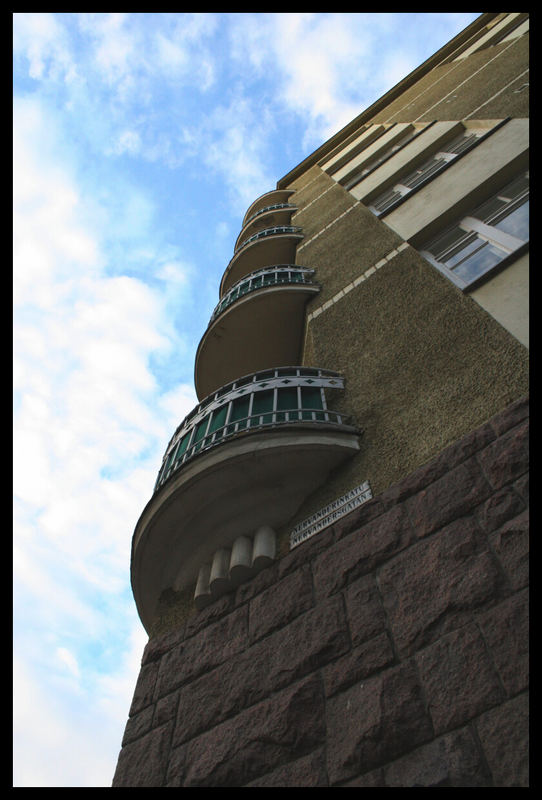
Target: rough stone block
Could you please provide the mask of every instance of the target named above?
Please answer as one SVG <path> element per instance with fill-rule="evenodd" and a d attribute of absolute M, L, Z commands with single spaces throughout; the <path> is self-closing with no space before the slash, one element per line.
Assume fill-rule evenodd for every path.
<path fill-rule="evenodd" d="M 417 469 L 381 494 L 377 499 L 387 508 L 405 500 L 441 478 L 448 472 L 460 464 L 495 439 L 495 433 L 492 427 L 488 423 L 471 432 L 448 447 L 428 462 Z"/>
<path fill-rule="evenodd" d="M 494 416 L 490 421 L 491 425 L 499 436 L 520 423 L 529 416 L 529 395 L 526 395 L 511 404 L 500 413 Z"/>
<path fill-rule="evenodd" d="M 154 728 L 162 725 L 171 720 L 174 720 L 176 716 L 179 697 L 179 690 L 177 690 L 159 699 L 154 706 L 154 714 L 152 724 Z"/>
<path fill-rule="evenodd" d="M 528 421 L 512 429 L 480 452 L 477 456 L 488 479 L 494 488 L 499 488 L 527 472 L 529 468 L 529 425 Z"/>
<path fill-rule="evenodd" d="M 331 527 L 323 530 L 296 547 L 281 559 L 279 561 L 277 565 L 279 579 L 281 579 L 287 574 L 301 567 L 314 559 L 319 553 L 326 552 L 333 543 L 335 538 L 333 527 Z"/>
<path fill-rule="evenodd" d="M 479 738 L 490 769 L 493 775 L 493 786 L 498 787 L 516 787 L 525 788 L 529 787 L 529 711 L 528 694 L 523 694 L 496 708 L 492 709 L 481 716 L 476 723 Z"/>
<path fill-rule="evenodd" d="M 385 628 L 386 618 L 375 580 L 374 575 L 367 575 L 352 583 L 345 591 L 345 600 L 348 620 L 353 646 L 356 646 L 382 632 Z"/>
<path fill-rule="evenodd" d="M 210 670 L 230 657 L 244 650 L 247 644 L 247 608 L 245 606 L 234 611 L 183 642 L 164 655 L 160 662 L 156 691 L 157 698 L 169 693 L 182 684 L 200 674 Z"/>
<path fill-rule="evenodd" d="M 478 621 L 483 635 L 490 649 L 494 662 L 506 691 L 510 697 L 529 687 L 529 617 L 528 590 L 524 591 L 506 600 L 481 616 Z"/>
<path fill-rule="evenodd" d="M 432 726 L 426 711 L 414 667 L 411 663 L 405 663 L 387 671 L 376 677 L 355 685 L 346 691 L 329 699 L 327 706 L 327 752 L 329 781 L 332 785 L 376 768 L 396 758 L 433 737 Z"/>
<path fill-rule="evenodd" d="M 150 705 L 130 718 L 127 723 L 122 741 L 123 746 L 147 733 L 151 729 L 154 712 L 154 706 Z"/>
<path fill-rule="evenodd" d="M 529 504 L 529 480 L 530 476 L 528 472 L 522 476 L 514 483 L 514 487 L 519 496 L 520 496 L 527 507 Z"/>
<path fill-rule="evenodd" d="M 358 529 L 379 516 L 384 513 L 385 509 L 379 498 L 372 498 L 356 509 L 334 523 L 333 528 L 337 539 L 341 538 L 355 530 Z"/>
<path fill-rule="evenodd" d="M 274 563 L 264 568 L 249 580 L 241 584 L 237 589 L 234 596 L 236 606 L 246 603 L 266 589 L 274 585 L 278 579 L 278 564 Z"/>
<path fill-rule="evenodd" d="M 142 737 L 122 748 L 119 757 L 112 785 L 114 787 L 163 787 L 167 770 L 172 724 L 167 724 L 151 731 Z"/>
<path fill-rule="evenodd" d="M 326 696 L 330 696 L 349 687 L 354 683 L 363 679 L 389 666 L 394 661 L 394 654 L 387 633 L 383 633 L 356 648 L 324 667 L 323 672 L 324 684 Z"/>
<path fill-rule="evenodd" d="M 471 513 L 474 507 L 478 505 L 490 495 L 491 490 L 474 456 L 455 468 L 445 473 L 442 477 L 414 496 L 406 502 L 412 523 L 418 538 L 422 538 L 455 520 Z"/>
<path fill-rule="evenodd" d="M 442 737 L 406 755 L 384 768 L 385 786 L 390 787 L 491 787 L 491 779 L 472 734 L 467 727 Z"/>
<path fill-rule="evenodd" d="M 316 597 L 328 596 L 340 590 L 358 577 L 371 571 L 378 565 L 405 547 L 411 541 L 412 531 L 404 507 L 398 506 L 332 545 L 327 551 L 313 561 L 313 572 Z"/>
<path fill-rule="evenodd" d="M 514 590 L 520 589 L 529 584 L 529 511 L 527 510 L 505 524 L 497 531 L 488 538 Z"/>
<path fill-rule="evenodd" d="M 391 633 L 399 654 L 408 655 L 438 637 L 464 624 L 475 610 L 493 600 L 500 588 L 501 575 L 493 555 L 483 548 L 484 541 L 473 518 L 464 518 L 451 524 L 433 536 L 414 545 L 381 568 L 377 575 L 377 581 L 391 628 Z"/>
<path fill-rule="evenodd" d="M 246 785 L 250 787 L 272 788 L 286 787 L 301 787 L 305 788 L 328 787 L 327 774 L 325 768 L 325 754 L 322 747 L 314 752 L 297 760 L 282 765 L 275 770 Z"/>
<path fill-rule="evenodd" d="M 130 709 L 129 715 L 132 716 L 136 714 L 144 708 L 152 703 L 154 695 L 156 682 L 159 668 L 159 662 L 153 662 L 146 665 L 142 666 L 137 681 Z"/>
<path fill-rule="evenodd" d="M 323 745 L 325 736 L 324 712 L 321 686 L 318 677 L 311 676 L 244 711 L 209 731 L 174 750 L 170 762 L 167 785 L 171 787 L 219 787 L 242 786 L 271 771 L 285 762 L 295 760 Z"/>
<path fill-rule="evenodd" d="M 417 654 L 416 658 L 435 731 L 437 735 L 448 731 L 465 723 L 494 705 L 504 700 L 504 693 L 480 633 L 474 625 L 469 625 L 442 638 L 434 644 Z"/>
<path fill-rule="evenodd" d="M 516 516 L 524 510 L 524 502 L 512 487 L 507 486 L 493 494 L 478 510 L 478 517 L 482 529 L 488 533 L 494 531 L 510 519 Z"/>
<path fill-rule="evenodd" d="M 349 648 L 349 640 L 340 597 L 335 597 L 311 610 L 265 639 L 256 643 L 245 652 L 230 659 L 211 672 L 183 687 L 180 692 L 178 716 L 174 739 L 174 746 L 208 729 L 244 708 L 255 703 L 343 654 Z"/>
<path fill-rule="evenodd" d="M 249 640 L 254 641 L 287 624 L 301 613 L 309 609 L 312 605 L 312 576 L 308 564 L 288 575 L 252 599 L 249 605 Z"/>
<path fill-rule="evenodd" d="M 235 606 L 234 595 L 231 593 L 222 596 L 215 600 L 207 607 L 199 611 L 194 610 L 186 622 L 184 639 L 196 635 L 199 631 L 212 624 L 227 614 L 231 613 Z"/>
<path fill-rule="evenodd" d="M 148 641 L 143 654 L 142 663 L 144 665 L 158 660 L 167 652 L 177 645 L 183 639 L 184 629 L 175 629 L 166 633 L 153 637 Z"/>

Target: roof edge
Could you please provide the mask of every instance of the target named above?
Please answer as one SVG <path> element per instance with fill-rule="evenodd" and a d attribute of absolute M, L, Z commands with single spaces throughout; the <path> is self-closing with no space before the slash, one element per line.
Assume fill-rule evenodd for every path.
<path fill-rule="evenodd" d="M 470 37 L 488 25 L 495 17 L 499 16 L 499 12 L 494 13 L 483 13 L 452 39 L 397 84 L 314 151 L 283 177 L 277 181 L 276 189 L 285 189 L 297 178 L 331 151 L 338 146 L 341 141 L 351 135 L 362 125 L 422 77 L 446 58 Z"/>

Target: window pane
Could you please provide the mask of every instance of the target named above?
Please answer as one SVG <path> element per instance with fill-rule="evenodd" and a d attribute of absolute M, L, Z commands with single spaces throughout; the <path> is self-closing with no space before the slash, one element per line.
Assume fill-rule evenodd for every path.
<path fill-rule="evenodd" d="M 468 233 L 457 225 L 452 228 L 431 242 L 426 248 L 439 262 L 446 263 L 457 252 L 469 244 L 475 237 L 472 233 Z"/>
<path fill-rule="evenodd" d="M 458 247 L 454 248 L 447 258 L 443 258 L 442 261 L 447 267 L 451 269 L 464 260 L 465 258 L 473 256 L 476 251 L 485 246 L 486 241 L 475 235 L 470 235 L 469 237 L 464 239 Z"/>
<path fill-rule="evenodd" d="M 517 208 L 508 215 L 494 225 L 498 229 L 510 234 L 526 242 L 529 241 L 529 201 L 527 200 L 524 204 Z"/>
<path fill-rule="evenodd" d="M 486 243 L 470 256 L 459 264 L 453 271 L 467 283 L 468 283 L 484 273 L 489 269 L 497 264 L 508 255 L 507 253 L 499 249 L 488 243 Z"/>

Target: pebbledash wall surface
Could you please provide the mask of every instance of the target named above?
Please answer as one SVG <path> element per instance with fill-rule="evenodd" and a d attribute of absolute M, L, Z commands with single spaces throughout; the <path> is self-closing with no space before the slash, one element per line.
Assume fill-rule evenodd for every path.
<path fill-rule="evenodd" d="M 203 337 L 196 360 L 196 385 L 201 402 L 190 437 L 181 425 L 167 450 L 155 493 L 141 519 L 158 519 L 190 470 L 175 466 L 178 452 L 205 476 L 205 458 L 231 447 L 232 437 L 200 454 L 213 427 L 200 386 L 213 386 L 213 366 L 243 373 L 286 366 L 286 362 L 260 363 L 256 336 L 234 364 L 215 345 L 258 323 L 259 337 L 271 334 L 278 301 L 302 322 L 287 329 L 298 337 L 299 420 L 306 414 L 310 367 L 326 387 L 326 404 L 355 425 L 344 430 L 351 450 L 301 500 L 276 531 L 276 551 L 271 564 L 237 586 L 208 595 L 189 585 L 158 581 L 155 563 L 177 557 L 174 550 L 157 548 L 136 529 L 132 559 L 134 594 L 149 635 L 112 786 L 376 786 L 528 786 L 528 243 L 522 226 L 528 204 L 528 14 L 482 14 L 473 24 L 291 172 L 247 213 L 238 247 L 221 285 L 221 307 Z M 295 240 L 288 269 L 261 262 L 260 241 L 278 239 L 286 219 Z M 138 541 L 153 553 L 155 607 L 148 603 Z M 233 434 L 233 442 L 279 441 L 280 426 Z M 285 493 L 296 443 L 283 460 Z M 265 410 L 283 418 L 275 372 L 275 405 Z M 250 249 L 243 271 L 227 281 Z M 451 259 L 436 247 L 443 234 Z M 312 410 L 314 430 L 325 412 Z M 278 491 L 261 505 L 281 503 Z M 251 323 L 250 307 L 258 302 L 260 311 Z M 190 505 L 196 485 L 183 498 Z M 266 299 L 257 298 L 267 280 Z"/>

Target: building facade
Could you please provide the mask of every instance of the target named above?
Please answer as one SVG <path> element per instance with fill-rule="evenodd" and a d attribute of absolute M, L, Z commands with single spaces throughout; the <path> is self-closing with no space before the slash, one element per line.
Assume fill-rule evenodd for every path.
<path fill-rule="evenodd" d="M 194 358 L 198 406 L 180 423 L 166 450 L 153 495 L 145 507 L 133 535 L 131 573 L 135 602 L 149 636 L 112 786 L 527 786 L 528 656 L 527 652 L 528 392 L 529 19 L 526 13 L 487 13 L 477 20 L 290 172 L 248 208 L 219 289 L 219 300 Z"/>

